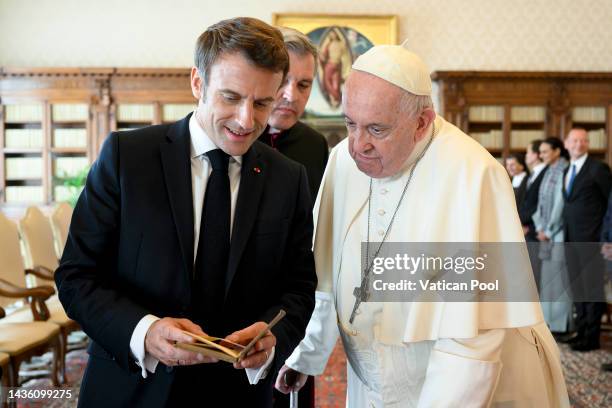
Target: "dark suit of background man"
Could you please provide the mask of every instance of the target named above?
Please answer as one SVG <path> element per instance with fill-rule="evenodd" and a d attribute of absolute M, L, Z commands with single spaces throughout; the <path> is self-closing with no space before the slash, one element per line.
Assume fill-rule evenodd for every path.
<path fill-rule="evenodd" d="M 289 72 L 282 86 L 277 95 L 277 99 L 268 122 L 269 128 L 261 135 L 260 140 L 292 159 L 304 165 L 308 175 L 311 196 L 314 202 L 327 163 L 328 153 L 328 145 L 324 136 L 307 125 L 298 120 L 303 114 L 312 89 L 316 67 L 317 49 L 304 34 L 290 28 L 280 27 L 291 62 Z"/>
<path fill-rule="evenodd" d="M 612 281 L 612 192 L 611 192 L 608 199 L 608 205 L 606 213 L 604 217 L 601 240 L 602 244 L 601 253 L 606 261 L 607 263 L 606 267 L 608 275 L 608 279 Z M 612 361 L 610 361 L 602 364 L 602 370 L 610 372 L 612 369 Z"/>
<path fill-rule="evenodd" d="M 271 406 L 275 374 L 303 336 L 313 309 L 316 278 L 311 250 L 312 234 L 311 202 L 304 168 L 256 140 L 266 125 L 277 92 L 288 69 L 288 56 L 279 31 L 256 19 L 240 18 L 222 21 L 208 28 L 198 39 L 191 76 L 192 92 L 199 101 L 196 111 L 177 123 L 110 134 L 93 166 L 73 216 L 68 242 L 56 277 L 60 298 L 70 317 L 78 321 L 91 338 L 90 359 L 82 383 L 79 405 L 85 407 L 104 407 Z M 224 337 L 245 344 L 283 308 L 288 315 L 257 344 L 256 352 L 234 366 L 172 347 L 174 341 L 191 341 L 180 329 Z M 244 367 L 254 376 L 266 375 L 254 385 L 250 385 Z"/>
<path fill-rule="evenodd" d="M 525 157 L 525 162 L 529 170 L 529 173 L 522 201 L 518 207 L 518 211 L 526 241 L 533 243 L 539 243 L 534 223 L 532 217 L 536 211 L 538 206 L 539 191 L 542 180 L 548 168 L 546 164 L 542 162 L 539 156 L 539 150 L 542 140 L 533 140 L 527 147 Z M 528 247 L 529 253 L 536 284 L 540 285 L 540 260 L 538 256 L 539 250 L 539 245 L 529 243 Z"/>
<path fill-rule="evenodd" d="M 514 153 L 507 156 L 505 160 L 505 166 L 509 175 L 510 175 L 514 192 L 517 208 L 519 208 L 523 201 L 526 190 L 529 174 L 523 154 Z"/>
<path fill-rule="evenodd" d="M 261 141 L 276 149 L 288 157 L 304 165 L 307 171 L 311 196 L 314 202 L 327 163 L 328 153 L 328 145 L 323 135 L 298 120 L 302 116 L 311 92 L 316 67 L 317 49 L 303 33 L 293 29 L 280 27 L 289 56 L 290 64 L 288 73 L 283 84 L 279 90 L 272 112 L 268 121 L 268 129 L 259 137 Z M 306 408 L 314 406 L 314 377 L 309 377 L 306 385 L 299 391 L 299 406 Z M 274 406 L 284 408 L 289 405 L 289 397 L 275 391 L 275 401 Z"/>
<path fill-rule="evenodd" d="M 564 208 L 565 238 L 566 242 L 585 242 L 596 243 L 600 241 L 603 218 L 606 212 L 608 197 L 612 183 L 609 166 L 588 156 L 588 135 L 584 129 L 571 129 L 565 141 L 565 146 L 570 154 L 570 166 L 565 170 L 564 187 L 565 204 Z M 604 302 L 603 275 L 604 266 L 603 259 L 599 254 L 599 246 L 592 243 L 592 246 L 576 248 L 569 245 L 566 249 L 566 257 L 575 300 L 591 300 L 575 302 L 577 336 L 571 344 L 572 349 L 579 351 L 587 351 L 599 348 L 600 322 L 606 306 Z"/>

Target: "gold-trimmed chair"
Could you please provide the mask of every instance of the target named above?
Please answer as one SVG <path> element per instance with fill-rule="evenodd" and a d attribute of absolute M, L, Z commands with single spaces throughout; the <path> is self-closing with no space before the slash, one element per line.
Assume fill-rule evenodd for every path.
<path fill-rule="evenodd" d="M 18 223 L 18 227 L 24 246 L 25 263 L 26 267 L 33 270 L 36 277 L 46 280 L 52 279 L 53 274 L 59 263 L 55 248 L 53 233 L 49 219 L 36 207 L 28 207 L 24 216 Z"/>
<path fill-rule="evenodd" d="M 1 375 L 0 373 L 1 380 L 1 384 L 6 387 L 8 387 L 8 376 L 10 359 L 10 355 L 3 352 L 0 352 L 0 365 Z"/>
<path fill-rule="evenodd" d="M 49 217 L 53 233 L 57 258 L 60 259 L 67 240 L 73 209 L 67 202 L 62 202 L 57 205 Z"/>
<path fill-rule="evenodd" d="M 15 224 L 0 213 L 0 260 L 0 277 L 17 288 L 27 288 L 26 275 L 33 275 L 39 278 L 36 282 L 43 282 L 53 290 L 53 272 L 45 268 L 37 267 L 30 269 L 25 268 L 20 252 L 19 235 Z M 60 379 L 63 384 L 65 378 L 65 357 L 68 351 L 67 342 L 68 335 L 73 331 L 79 330 L 78 324 L 67 316 L 57 296 L 50 296 L 46 298 L 45 306 L 48 316 L 48 322 L 58 325 L 61 335 L 60 341 L 61 347 L 59 366 Z M 35 321 L 28 307 L 23 307 L 11 313 L 3 319 L 3 323 L 25 323 Z M 29 228 L 28 232 L 33 239 L 30 244 L 38 245 L 37 240 L 31 235 L 38 233 L 37 228 Z M 27 223 L 25 227 L 31 227 Z"/>
<path fill-rule="evenodd" d="M 10 355 L 4 352 L 0 352 L 0 386 L 8 387 L 8 376 L 10 359 Z M 5 316 L 5 311 L 0 306 L 0 319 Z"/>
<path fill-rule="evenodd" d="M 27 322 L 8 322 L 0 318 L 0 353 L 10 356 L 6 368 L 6 380 L 5 384 L 9 387 L 19 387 L 19 368 L 22 362 L 29 360 L 32 356 L 41 355 L 50 350 L 54 353 L 51 368 L 51 380 L 54 386 L 60 385 L 58 374 L 61 361 L 63 361 L 61 332 L 58 325 L 44 320 L 49 317 L 49 312 L 44 301 L 55 292 L 51 286 L 44 286 L 32 288 L 23 288 L 17 287 L 4 280 L 0 279 L 0 299 L 6 303 L 3 298 L 27 298 L 30 305 L 31 321 Z M 4 309 L 0 306 L 0 315 L 5 315 Z"/>

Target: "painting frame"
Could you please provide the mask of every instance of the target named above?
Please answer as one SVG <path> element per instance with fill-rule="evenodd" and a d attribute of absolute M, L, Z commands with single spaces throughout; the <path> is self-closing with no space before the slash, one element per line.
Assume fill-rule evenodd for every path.
<path fill-rule="evenodd" d="M 398 15 L 355 15 L 333 14 L 272 13 L 272 24 L 275 26 L 281 26 L 293 28 L 305 34 L 318 28 L 328 26 L 344 26 L 352 28 L 366 35 L 372 42 L 375 45 L 389 44 L 394 45 L 398 43 L 399 34 L 398 25 Z"/>
<path fill-rule="evenodd" d="M 398 44 L 398 15 L 361 15 L 325 14 L 273 13 L 272 24 L 278 27 L 287 27 L 295 29 L 309 36 L 319 50 L 316 75 L 312 93 L 303 119 L 310 120 L 333 120 L 342 117 L 340 105 L 341 88 L 355 57 L 359 55 L 372 46 L 386 44 Z M 327 70 L 331 65 L 324 61 L 329 38 L 326 33 L 331 31 L 337 31 L 336 42 L 340 35 L 345 40 L 351 38 L 350 42 L 346 41 L 345 53 L 353 56 L 340 62 L 333 61 L 338 66 L 336 76 L 342 79 L 330 80 L 332 76 Z M 341 31 L 349 35 L 342 35 Z"/>

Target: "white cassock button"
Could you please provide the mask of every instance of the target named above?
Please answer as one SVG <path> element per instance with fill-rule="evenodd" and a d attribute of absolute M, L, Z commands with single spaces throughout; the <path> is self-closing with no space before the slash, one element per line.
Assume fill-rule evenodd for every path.
<path fill-rule="evenodd" d="M 383 209 L 379 209 L 378 211 L 378 215 L 383 216 L 386 214 L 385 210 Z"/>
<path fill-rule="evenodd" d="M 380 229 L 378 232 L 379 236 L 382 236 L 380 237 L 384 236 L 385 233 L 384 230 Z"/>
<path fill-rule="evenodd" d="M 380 193 L 383 195 L 387 193 L 389 191 L 385 188 L 381 188 Z"/>

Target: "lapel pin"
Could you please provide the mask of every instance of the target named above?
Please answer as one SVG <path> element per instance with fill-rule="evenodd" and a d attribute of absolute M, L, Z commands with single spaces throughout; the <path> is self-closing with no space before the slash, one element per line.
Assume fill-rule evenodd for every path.
<path fill-rule="evenodd" d="M 254 166 L 253 171 L 258 174 L 261 173 L 261 169 L 259 167 L 255 167 Z"/>

